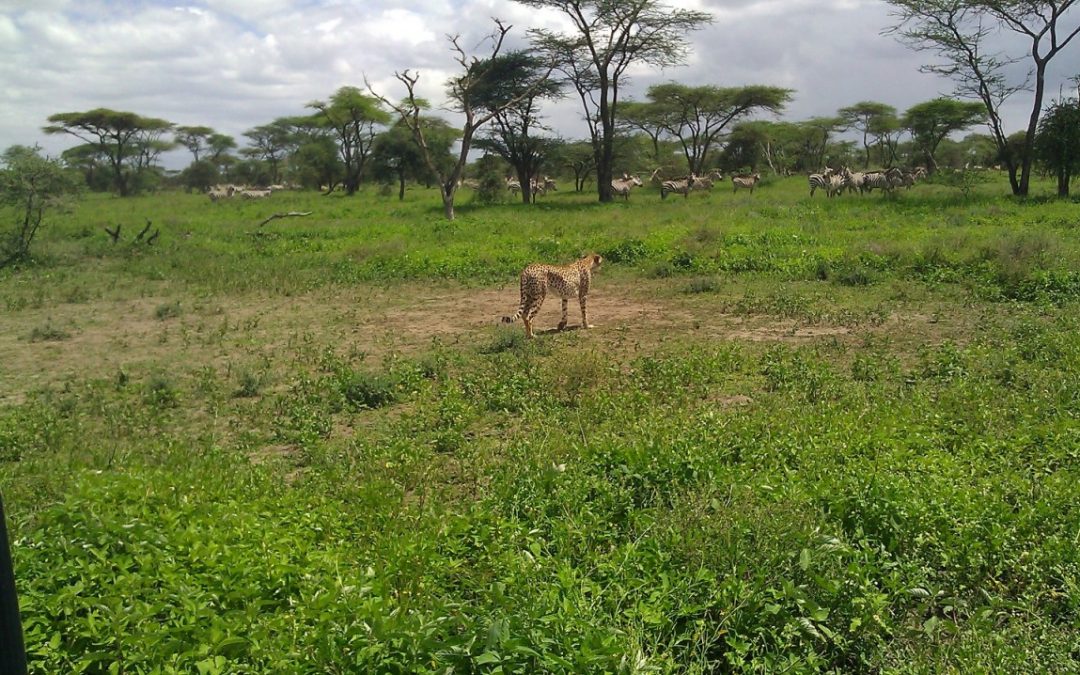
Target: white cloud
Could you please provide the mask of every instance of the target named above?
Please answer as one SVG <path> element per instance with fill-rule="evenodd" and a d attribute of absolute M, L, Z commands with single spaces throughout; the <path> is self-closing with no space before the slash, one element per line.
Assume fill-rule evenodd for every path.
<path fill-rule="evenodd" d="M 70 138 L 45 136 L 39 131 L 50 114 L 103 106 L 163 118 L 182 124 L 206 124 L 242 140 L 242 131 L 284 115 L 300 114 L 308 101 L 326 98 L 342 85 L 363 86 L 365 74 L 377 91 L 395 101 L 405 92 L 393 73 L 407 68 L 420 74 L 419 94 L 441 107 L 445 81 L 456 68 L 446 35 L 459 35 L 462 47 L 484 51 L 494 16 L 514 26 L 506 47 L 524 48 L 529 27 L 567 30 L 567 19 L 555 11 L 538 11 L 507 0 L 300 0 L 132 0 L 128 2 L 43 0 L 8 2 L 0 16 L 0 146 L 39 142 L 54 153 L 73 144 Z M 649 84 L 672 80 L 696 84 L 770 84 L 796 89 L 787 119 L 833 114 L 839 108 L 861 100 L 879 100 L 903 109 L 951 89 L 951 83 L 917 72 L 926 55 L 914 53 L 879 32 L 891 22 L 886 4 L 864 0 L 678 0 L 675 6 L 713 12 L 715 23 L 688 36 L 694 46 L 686 66 L 662 71 L 636 66 L 624 95 L 641 98 Z M 547 110 L 550 125 L 567 137 L 581 137 L 586 133 L 576 97 L 570 97 Z M 1056 95 L 1059 81 L 1080 71 L 1077 49 L 1070 47 L 1053 67 L 1048 91 Z M 1024 123 L 1026 95 L 1005 109 L 1010 128 Z"/>

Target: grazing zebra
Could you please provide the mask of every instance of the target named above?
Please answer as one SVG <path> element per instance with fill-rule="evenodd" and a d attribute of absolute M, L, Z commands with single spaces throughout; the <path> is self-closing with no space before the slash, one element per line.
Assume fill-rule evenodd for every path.
<path fill-rule="evenodd" d="M 733 192 L 737 192 L 738 188 L 748 188 L 752 195 L 754 188 L 760 179 L 760 173 L 755 173 L 753 174 L 743 174 L 733 175 L 731 179 L 733 186 Z"/>
<path fill-rule="evenodd" d="M 922 167 L 918 167 L 913 171 L 901 171 L 901 183 L 905 188 L 909 189 L 919 180 L 926 176 L 926 170 Z"/>
<path fill-rule="evenodd" d="M 549 176 L 545 175 L 542 180 L 542 184 L 545 191 L 549 190 L 553 191 L 557 191 L 557 185 L 554 179 L 550 178 Z"/>
<path fill-rule="evenodd" d="M 515 195 L 521 191 L 521 185 L 519 181 L 515 178 L 509 176 L 504 179 L 507 187 L 508 191 Z"/>
<path fill-rule="evenodd" d="M 688 196 L 689 192 L 695 187 L 694 182 L 695 177 L 692 175 L 680 179 L 664 181 L 661 185 L 661 196 L 664 200 L 669 193 L 676 193 L 683 194 L 685 200 Z"/>
<path fill-rule="evenodd" d="M 614 193 L 623 196 L 624 200 L 628 201 L 628 197 L 630 192 L 633 187 L 641 187 L 643 184 L 639 177 L 635 175 L 634 176 L 624 173 L 622 179 L 612 179 L 611 186 Z"/>
<path fill-rule="evenodd" d="M 723 181 L 723 176 L 719 170 L 715 169 L 708 174 L 708 178 L 714 181 Z"/>
<path fill-rule="evenodd" d="M 210 187 L 207 194 L 211 200 L 216 202 L 219 199 L 229 198 L 233 196 L 237 189 L 232 185 L 216 185 L 211 187 Z"/>
<path fill-rule="evenodd" d="M 883 193 L 891 193 L 893 189 L 903 183 L 903 173 L 898 167 L 893 167 L 884 172 L 878 171 L 866 173 L 864 179 L 864 187 L 867 191 L 871 191 L 876 188 L 881 189 Z"/>
<path fill-rule="evenodd" d="M 713 178 L 706 176 L 697 176 L 692 173 L 690 175 L 692 189 L 697 190 L 710 190 L 713 186 Z"/>

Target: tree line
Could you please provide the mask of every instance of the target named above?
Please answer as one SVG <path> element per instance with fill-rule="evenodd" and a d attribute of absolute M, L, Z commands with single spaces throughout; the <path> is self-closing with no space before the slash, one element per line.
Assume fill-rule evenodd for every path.
<path fill-rule="evenodd" d="M 615 167 L 654 165 L 674 173 L 703 173 L 713 167 L 767 169 L 779 174 L 818 169 L 827 162 L 925 165 L 933 173 L 944 150 L 950 165 L 956 165 L 955 132 L 985 123 L 990 133 L 962 140 L 965 165 L 1001 164 L 1008 172 L 1014 194 L 1027 195 L 1034 160 L 1041 158 L 1066 194 L 1076 163 L 1070 132 L 1076 102 L 1067 98 L 1043 107 L 1047 63 L 1070 44 L 1080 27 L 1066 26 L 1074 0 L 1015 3 L 966 0 L 889 0 L 898 23 L 884 31 L 916 49 L 931 52 L 936 60 L 924 69 L 953 79 L 956 98 L 939 98 L 913 106 L 902 115 L 886 104 L 867 100 L 839 110 L 835 116 L 794 122 L 753 119 L 758 113 L 781 115 L 794 92 L 762 84 L 730 87 L 668 83 L 651 87 L 642 102 L 623 98 L 629 67 L 636 64 L 666 67 L 683 64 L 688 48 L 687 35 L 712 21 L 709 13 L 672 8 L 657 0 L 517 0 L 530 7 L 554 9 L 570 20 L 567 32 L 529 29 L 530 48 L 516 52 L 503 49 L 511 27 L 497 22 L 481 53 L 468 53 L 452 35 L 448 40 L 459 72 L 446 83 L 449 106 L 464 121 L 456 126 L 437 116 L 415 90 L 422 74 L 407 69 L 394 74 L 405 95 L 375 91 L 371 85 L 341 88 L 324 101 L 309 101 L 306 114 L 280 118 L 244 132 L 246 147 L 206 126 L 177 126 L 165 120 L 105 109 L 52 115 L 45 132 L 72 134 L 85 142 L 63 153 L 64 162 L 83 171 L 89 185 L 127 196 L 161 179 L 158 159 L 163 151 L 182 146 L 193 154 L 179 180 L 195 189 L 223 180 L 261 184 L 289 182 L 353 194 L 364 179 L 397 184 L 401 196 L 408 179 L 439 187 L 447 218 L 453 218 L 454 199 L 473 149 L 500 158 L 522 187 L 522 199 L 528 202 L 530 181 L 542 171 L 573 174 L 579 191 L 591 177 L 601 201 L 610 200 Z M 578 98 L 588 134 L 580 142 L 555 139 L 541 117 L 542 103 L 564 97 Z M 1030 87 L 1034 91 L 1029 126 L 1016 134 L 1006 134 L 999 113 L 1002 103 Z M 1010 31 L 1028 40 L 1028 54 L 989 53 L 985 40 L 996 28 Z M 1032 71 L 1025 80 L 1009 79 L 1007 67 L 1029 59 Z"/>

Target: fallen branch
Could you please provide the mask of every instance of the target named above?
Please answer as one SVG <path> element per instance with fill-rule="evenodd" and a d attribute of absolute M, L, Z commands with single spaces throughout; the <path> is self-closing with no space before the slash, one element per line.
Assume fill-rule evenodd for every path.
<path fill-rule="evenodd" d="M 104 228 L 111 238 L 113 244 L 116 244 L 118 240 L 120 235 L 121 225 L 117 223 L 115 230 L 110 230 L 107 226 Z"/>
<path fill-rule="evenodd" d="M 259 223 L 257 227 L 260 228 L 269 222 L 275 219 L 289 217 L 308 216 L 312 214 L 312 212 L 302 212 L 292 211 L 285 213 L 277 213 L 272 215 Z"/>
<path fill-rule="evenodd" d="M 136 243 L 140 242 L 150 229 L 152 224 L 151 220 L 147 218 L 146 225 L 141 232 L 139 232 L 135 239 Z"/>

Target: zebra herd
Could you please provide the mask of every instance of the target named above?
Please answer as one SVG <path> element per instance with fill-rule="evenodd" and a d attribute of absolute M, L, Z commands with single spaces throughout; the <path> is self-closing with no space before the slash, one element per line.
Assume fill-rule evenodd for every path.
<path fill-rule="evenodd" d="M 828 167 L 822 172 L 809 175 L 808 180 L 811 198 L 819 188 L 825 191 L 827 197 L 838 196 L 846 190 L 848 193 L 857 191 L 862 194 L 879 188 L 883 193 L 890 193 L 897 187 L 910 188 L 918 180 L 926 176 L 926 171 L 921 167 L 909 172 L 896 167 L 883 171 L 853 172 L 846 166 L 837 171 Z"/>
<path fill-rule="evenodd" d="M 273 192 L 288 189 L 287 185 L 270 185 L 263 188 L 254 188 L 242 185 L 224 184 L 218 184 L 209 187 L 206 193 L 211 201 L 215 202 L 222 199 L 229 199 L 235 197 L 239 197 L 245 199 L 261 199 L 269 197 Z"/>
<path fill-rule="evenodd" d="M 541 178 L 533 176 L 530 180 L 530 193 L 535 201 L 536 196 L 543 196 L 548 191 L 557 191 L 557 185 L 555 180 L 546 175 Z M 519 180 L 508 175 L 505 180 L 507 190 L 516 195 L 521 191 L 521 184 Z"/>

